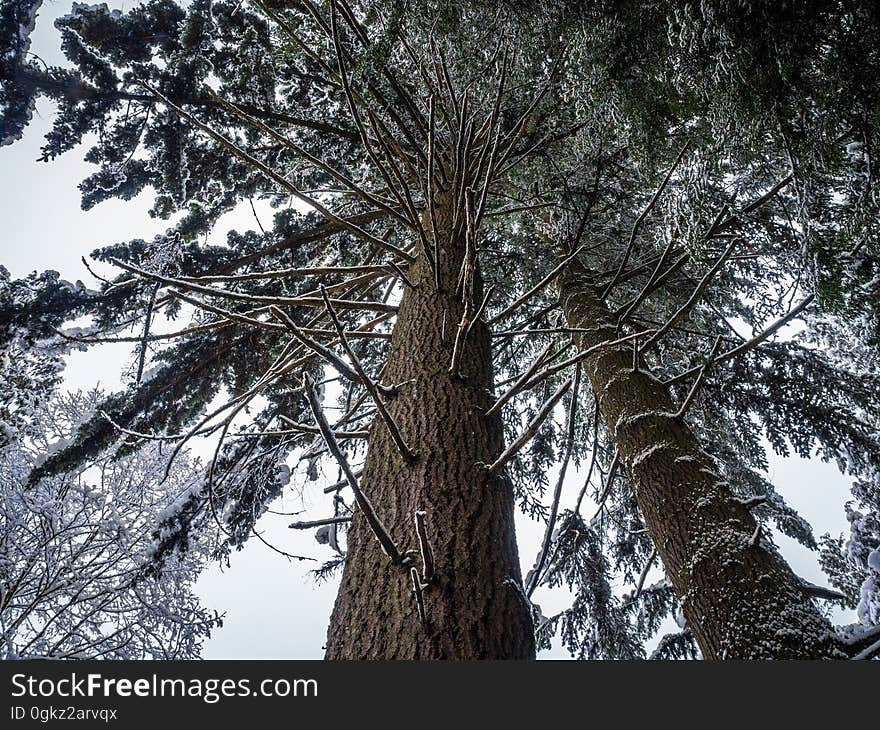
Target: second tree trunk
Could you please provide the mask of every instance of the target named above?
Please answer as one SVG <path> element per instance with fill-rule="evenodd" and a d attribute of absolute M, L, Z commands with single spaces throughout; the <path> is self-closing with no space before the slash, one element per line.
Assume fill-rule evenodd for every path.
<path fill-rule="evenodd" d="M 841 656 L 836 650 L 831 627 L 804 592 L 797 577 L 777 553 L 759 539 L 756 521 L 745 505 L 736 499 L 688 425 L 675 415 L 676 408 L 667 387 L 643 370 L 633 370 L 631 351 L 611 347 L 591 355 L 582 363 L 601 413 L 607 423 L 647 527 L 681 603 L 686 620 L 706 659 L 787 658 L 832 658 Z M 559 278 L 560 298 L 569 327 L 588 330 L 573 337 L 581 351 L 618 337 L 609 310 L 583 266 L 573 260 Z"/>

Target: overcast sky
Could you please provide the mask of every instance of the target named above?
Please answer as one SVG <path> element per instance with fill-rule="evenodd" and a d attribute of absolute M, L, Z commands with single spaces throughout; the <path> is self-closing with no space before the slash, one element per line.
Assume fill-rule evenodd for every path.
<path fill-rule="evenodd" d="M 0 149 L 0 262 L 17 278 L 34 270 L 55 269 L 72 282 L 80 278 L 88 285 L 95 284 L 79 259 L 96 248 L 135 238 L 149 239 L 166 229 L 168 222 L 149 218 L 150 194 L 144 194 L 129 202 L 111 200 L 85 213 L 80 209 L 77 183 L 94 169 L 83 161 L 84 148 L 74 150 L 51 163 L 36 163 L 43 137 L 53 118 L 52 105 L 42 100 L 22 141 Z M 226 613 L 226 624 L 206 643 L 205 658 L 320 658 L 337 582 L 316 586 L 307 573 L 320 563 L 292 563 L 253 539 L 244 550 L 232 556 L 231 568 L 223 572 L 214 566 L 199 580 L 198 591 L 206 606 Z M 812 524 L 817 536 L 829 531 L 835 535 L 848 530 L 842 507 L 850 486 L 833 465 L 814 460 L 772 457 L 769 477 L 787 500 Z M 87 388 L 99 382 L 106 390 L 119 386 L 119 371 L 130 353 L 122 346 L 103 346 L 99 352 L 75 353 L 70 359 L 66 380 L 70 388 Z M 258 525 L 265 538 L 290 553 L 315 556 L 320 562 L 332 557 L 329 549 L 316 543 L 312 534 L 289 530 L 286 526 L 294 518 L 268 515 Z M 38 20 L 32 50 L 52 65 L 62 63 L 52 19 L 69 11 L 69 2 L 45 2 Z M 783 536 L 775 536 L 795 571 L 811 581 L 827 584 L 818 567 L 816 556 Z M 520 554 L 525 573 L 533 561 L 543 526 L 519 517 Z M 310 517 L 327 516 L 333 509 L 319 482 L 306 485 L 303 495 Z M 255 221 L 248 215 L 227 216 L 212 234 L 213 241 L 224 241 L 227 227 L 252 228 Z M 539 590 L 534 597 L 548 615 L 564 607 L 564 596 Z M 272 507 L 278 511 L 301 510 L 301 502 L 291 495 Z M 576 472 L 567 480 L 568 494 L 576 492 L 581 478 Z M 111 8 L 128 9 L 134 2 L 109 2 Z M 557 642 L 548 656 L 565 657 Z M 295 480 L 298 493 L 303 480 Z"/>

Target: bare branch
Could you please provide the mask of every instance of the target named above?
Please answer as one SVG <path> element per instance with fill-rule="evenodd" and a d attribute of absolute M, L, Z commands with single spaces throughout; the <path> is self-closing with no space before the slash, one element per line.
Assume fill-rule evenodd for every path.
<path fill-rule="evenodd" d="M 624 256 L 615 275 L 602 292 L 601 298 L 605 298 L 611 290 L 618 282 L 628 263 L 635 245 L 635 241 L 641 227 L 647 217 L 656 204 L 669 182 L 673 173 L 680 163 L 690 144 L 689 139 L 682 148 L 674 162 L 667 172 L 661 184 L 657 189 L 648 204 L 638 217 L 633 226 Z"/>
<path fill-rule="evenodd" d="M 425 585 L 429 584 L 433 581 L 435 568 L 433 552 L 429 541 L 425 522 L 426 514 L 424 511 L 416 511 L 414 514 L 415 527 L 418 539 L 420 552 L 422 557 L 422 571 L 421 580 Z"/>
<path fill-rule="evenodd" d="M 303 373 L 303 389 L 315 420 L 329 450 L 336 460 L 352 489 L 355 499 L 369 526 L 379 542 L 383 550 L 395 565 L 403 565 L 403 558 L 396 545 L 376 513 L 372 503 L 361 490 L 357 479 L 335 438 L 316 396 L 313 383 L 308 373 Z"/>
<path fill-rule="evenodd" d="M 573 384 L 570 377 L 551 397 L 543 406 L 524 431 L 493 464 L 488 467 L 488 474 L 495 474 L 527 443 L 534 437 L 541 425 L 561 398 Z"/>
<path fill-rule="evenodd" d="M 417 459 L 417 455 L 407 444 L 403 438 L 397 425 L 387 408 L 381 395 L 379 386 L 368 376 L 356 354 L 351 347 L 329 297 L 322 287 L 322 293 L 326 309 L 336 330 L 343 348 L 351 361 L 353 367 L 375 402 L 378 412 L 390 435 L 405 461 L 412 463 Z"/>
<path fill-rule="evenodd" d="M 714 277 L 732 253 L 735 247 L 741 242 L 741 238 L 733 238 L 726 248 L 706 274 L 702 278 L 689 298 L 667 321 L 664 325 L 651 336 L 643 346 L 643 350 L 647 350 L 655 344 L 687 315 L 703 295 Z"/>
<path fill-rule="evenodd" d="M 407 261 L 415 260 L 410 254 L 379 238 L 329 210 L 314 198 L 302 192 L 285 178 L 218 132 L 172 102 L 155 89 L 144 82 L 139 82 L 163 101 L 169 108 L 207 134 L 225 149 L 257 169 L 292 195 L 313 208 L 328 220 L 339 225 L 357 237 L 391 252 Z"/>
<path fill-rule="evenodd" d="M 153 273 L 110 256 L 108 260 L 121 268 L 152 280 L 194 291 L 210 296 L 254 303 L 270 304 L 288 306 L 303 306 L 308 307 L 323 306 L 323 299 L 317 296 L 295 297 L 252 295 L 234 291 L 217 289 L 178 278 L 165 276 Z M 396 312 L 398 307 L 382 302 L 367 302 L 343 300 L 332 300 L 334 307 L 345 309 L 361 309 L 367 311 Z"/>
<path fill-rule="evenodd" d="M 584 246 L 580 246 L 573 252 L 567 256 L 539 282 L 529 290 L 519 297 L 506 308 L 487 321 L 487 324 L 490 326 L 504 318 L 510 314 L 553 281 L 556 277 L 565 267 L 572 260 L 583 250 Z"/>
<path fill-rule="evenodd" d="M 420 580 L 418 570 L 414 567 L 410 567 L 410 573 L 412 584 L 412 591 L 416 601 L 419 619 L 423 626 L 427 626 L 427 619 L 422 585 Z"/>
<path fill-rule="evenodd" d="M 715 341 L 706 361 L 701 368 L 698 376 L 679 409 L 674 416 L 677 418 L 683 418 L 696 396 L 708 370 L 713 362 L 721 343 L 721 338 L 719 335 Z"/>
<path fill-rule="evenodd" d="M 526 595 L 530 598 L 539 584 L 550 547 L 559 507 L 563 483 L 566 475 L 574 443 L 576 419 L 578 404 L 578 394 L 581 376 L 581 366 L 577 365 L 575 372 L 571 401 L 569 407 L 565 452 L 559 474 L 554 491 L 550 514 L 547 522 L 540 552 L 531 575 L 531 579 L 525 587 Z"/>
<path fill-rule="evenodd" d="M 295 529 L 300 530 L 329 525 L 349 523 L 352 518 L 349 516 L 340 516 L 308 521 L 293 522 L 287 526 L 291 529 Z"/>
<path fill-rule="evenodd" d="M 814 299 L 814 295 L 810 294 L 794 307 L 784 316 L 772 324 L 752 339 L 716 357 L 712 363 L 712 367 L 737 357 L 755 348 L 774 334 L 802 312 Z M 698 372 L 702 366 L 696 366 L 666 381 L 667 385 L 673 385 L 685 379 Z"/>
<path fill-rule="evenodd" d="M 546 361 L 554 343 L 551 340 L 542 350 L 526 370 L 517 379 L 511 387 L 495 401 L 495 402 L 486 412 L 487 416 L 491 415 L 501 408 L 508 400 L 521 390 L 523 385 L 527 382 L 542 363 Z"/>

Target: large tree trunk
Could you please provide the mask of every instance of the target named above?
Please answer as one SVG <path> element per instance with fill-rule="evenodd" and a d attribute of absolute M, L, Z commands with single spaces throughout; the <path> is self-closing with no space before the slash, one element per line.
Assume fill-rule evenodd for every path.
<path fill-rule="evenodd" d="M 348 536 L 348 549 L 341 585 L 330 622 L 326 652 L 329 659 L 526 659 L 534 657 L 534 634 L 529 607 L 523 592 L 514 529 L 514 498 L 508 480 L 487 478 L 484 467 L 502 452 L 503 432 L 499 418 L 483 415 L 492 402 L 493 375 L 490 337 L 487 328 L 478 322 L 469 333 L 461 363 L 461 380 L 447 373 L 463 305 L 454 292 L 464 251 L 463 241 L 449 244 L 449 200 L 442 200 L 437 214 L 438 238 L 444 242 L 441 270 L 442 290 L 438 292 L 422 255 L 408 273 L 416 288 L 405 288 L 382 381 L 387 384 L 406 383 L 388 406 L 406 441 L 419 454 L 415 463 L 407 463 L 395 447 L 384 424 L 377 418 L 372 427 L 361 486 L 401 551 L 418 548 L 413 512 L 423 509 L 436 564 L 436 581 L 423 592 L 427 623 L 421 624 L 408 571 L 392 565 L 359 512 L 355 514 Z"/>
<path fill-rule="evenodd" d="M 785 658 L 838 658 L 830 626 L 801 588 L 800 582 L 780 556 L 755 537 L 756 523 L 749 510 L 732 494 L 691 429 L 676 414 L 668 388 L 644 370 L 632 370 L 632 352 L 625 348 L 600 350 L 583 363 L 601 413 L 614 436 L 621 464 L 625 469 L 647 527 L 683 608 L 686 620 L 706 659 Z M 581 350 L 616 338 L 616 329 L 606 305 L 583 266 L 574 260 L 562 273 L 559 280 L 560 298 L 569 327 L 589 329 L 573 338 Z"/>

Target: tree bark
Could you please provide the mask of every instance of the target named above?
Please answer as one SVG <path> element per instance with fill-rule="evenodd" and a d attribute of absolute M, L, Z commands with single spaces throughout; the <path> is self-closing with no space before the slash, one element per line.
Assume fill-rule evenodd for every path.
<path fill-rule="evenodd" d="M 361 485 L 400 550 L 419 550 L 413 513 L 423 509 L 436 568 L 434 581 L 424 590 L 425 624 L 421 622 L 408 570 L 391 564 L 360 513 L 355 513 L 348 535 L 348 548 L 341 584 L 329 626 L 326 656 L 330 659 L 526 659 L 534 657 L 534 633 L 528 601 L 524 597 L 514 529 L 514 497 L 508 479 L 487 476 L 485 467 L 502 452 L 503 432 L 499 416 L 484 416 L 492 401 L 493 375 L 490 334 L 482 322 L 472 326 L 461 360 L 461 378 L 451 376 L 448 371 L 463 303 L 454 291 L 464 253 L 463 241 L 449 241 L 451 203 L 445 195 L 437 204 L 438 239 L 443 242 L 440 291 L 434 286 L 434 276 L 422 254 L 410 268 L 409 277 L 416 287 L 404 289 L 383 378 L 384 384 L 406 383 L 387 405 L 408 445 L 419 454 L 416 461 L 408 464 L 395 447 L 384 424 L 378 418 L 372 425 Z"/>
<path fill-rule="evenodd" d="M 829 623 L 805 594 L 799 580 L 777 552 L 758 537 L 756 521 L 748 509 L 735 498 L 691 428 L 678 416 L 669 389 L 645 370 L 633 370 L 631 349 L 625 347 L 597 351 L 582 362 L 602 416 L 608 425 L 646 525 L 682 605 L 683 613 L 705 659 L 793 659 L 840 658 Z M 575 343 L 581 350 L 618 337 L 608 308 L 583 265 L 573 260 L 563 271 L 558 282 L 561 302 L 569 327 L 590 329 L 575 336 Z"/>

